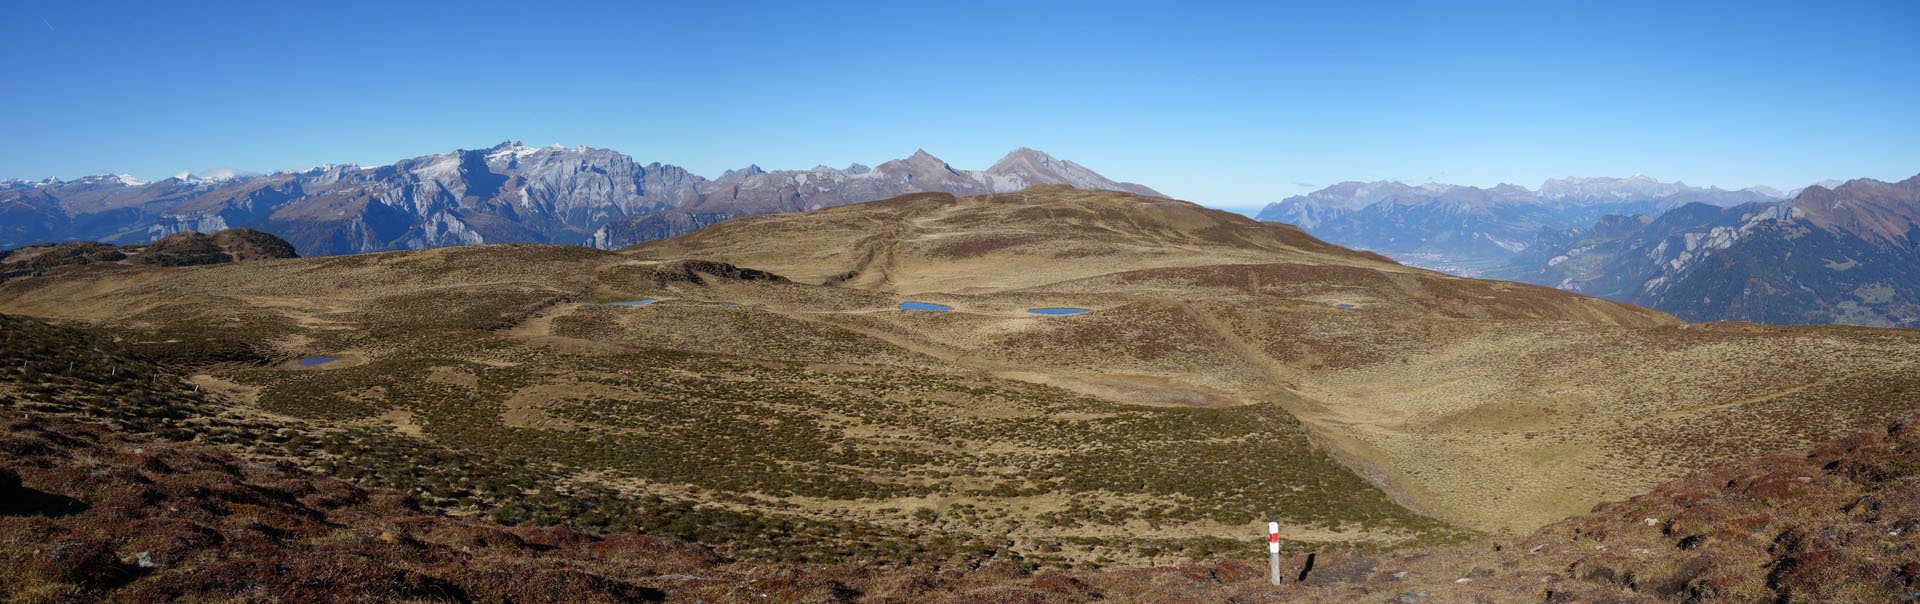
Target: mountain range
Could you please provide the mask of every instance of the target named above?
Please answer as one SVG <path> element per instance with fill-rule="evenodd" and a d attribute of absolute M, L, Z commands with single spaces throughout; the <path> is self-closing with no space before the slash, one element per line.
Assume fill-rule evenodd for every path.
<path fill-rule="evenodd" d="M 0 180 L 0 249 L 51 241 L 93 240 L 111 246 L 140 245 L 177 233 L 247 228 L 278 236 L 307 256 L 484 243 L 561 243 L 611 249 L 681 235 L 730 218 L 821 209 L 927 191 L 964 196 L 1016 192 L 1038 183 L 1162 196 L 1146 186 L 1112 180 L 1073 162 L 1027 148 L 1016 149 L 984 170 L 959 170 L 924 151 L 874 166 L 768 171 L 753 164 L 709 179 L 671 165 L 639 163 L 616 151 L 587 147 L 531 147 L 511 141 L 493 147 L 423 156 L 371 168 L 348 164 L 269 174 L 224 170 L 147 182 L 125 175 L 101 175 L 72 180 Z M 1437 183 L 1345 182 L 1266 206 L 1258 219 L 1293 223 L 1334 244 L 1375 251 L 1413 266 L 1550 286 L 1668 311 L 1687 319 L 1904 326 L 1920 325 L 1920 308 L 1908 301 L 1920 288 L 1911 228 L 1919 211 L 1908 183 L 1826 181 L 1800 190 L 1702 188 L 1635 175 L 1627 178 L 1553 178 L 1532 189 L 1506 183 L 1488 188 Z M 60 252 L 82 261 L 93 257 L 78 248 Z"/>
<path fill-rule="evenodd" d="M 1738 320 L 1782 324 L 1812 323 L 1920 327 L 1920 308 L 1911 301 L 1920 288 L 1914 229 L 1920 222 L 1920 204 L 1913 178 L 1896 184 L 1867 179 L 1822 182 L 1786 193 L 1762 186 L 1736 190 L 1692 187 L 1636 175 L 1629 178 L 1573 178 L 1548 180 L 1535 190 L 1508 184 L 1487 188 L 1431 183 L 1415 187 L 1395 182 L 1343 183 L 1266 206 L 1258 218 L 1294 223 L 1333 243 L 1376 251 L 1406 263 L 1455 273 L 1533 283 L 1654 308 L 1694 321 Z"/>
<path fill-rule="evenodd" d="M 1258 219 L 1296 224 L 1336 244 L 1379 252 L 1400 260 L 1435 268 L 1454 269 L 1504 261 L 1532 246 L 1544 231 L 1583 228 L 1605 215 L 1658 213 L 1689 203 L 1730 206 L 1759 201 L 1777 201 L 1787 195 L 1766 187 L 1731 190 L 1691 187 L 1681 182 L 1665 183 L 1641 174 L 1626 178 L 1581 178 L 1551 179 L 1532 190 L 1508 183 L 1489 188 L 1435 183 L 1413 186 L 1395 182 L 1344 182 L 1268 205 L 1257 214 Z"/>
<path fill-rule="evenodd" d="M 1078 164 L 1027 147 L 1014 150 L 985 170 L 959 170 L 924 151 L 877 165 L 773 172 L 751 165 L 710 180 L 666 163 L 641 164 L 613 150 L 588 147 L 529 147 L 513 140 L 490 148 L 414 157 L 385 166 L 334 165 L 262 175 L 227 170 L 147 182 L 124 175 L 91 176 L 74 180 L 0 181 L 0 249 L 51 241 L 91 240 L 114 244 L 138 244 L 183 231 L 213 232 L 237 226 L 282 236 L 306 256 L 468 244 L 519 242 L 591 245 L 607 249 L 687 232 L 732 217 L 804 210 L 876 200 L 907 193 L 934 192 L 969 195 L 1014 191 L 1042 183 L 1160 195 L 1146 186 L 1112 181 Z"/>
<path fill-rule="evenodd" d="M 1648 306 L 1692 320 L 1742 320 L 1770 323 L 1837 323 L 1876 326 L 1920 327 L 1920 232 L 1920 175 L 1895 183 L 1860 178 L 1835 186 L 1814 185 L 1789 200 L 1721 208 L 1695 202 L 1658 215 L 1606 216 L 1588 228 L 1551 233 L 1491 275 Z"/>

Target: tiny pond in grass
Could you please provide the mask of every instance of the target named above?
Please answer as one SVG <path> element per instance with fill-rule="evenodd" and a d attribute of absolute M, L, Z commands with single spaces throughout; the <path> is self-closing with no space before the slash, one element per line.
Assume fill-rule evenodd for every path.
<path fill-rule="evenodd" d="M 1091 312 L 1087 309 L 1056 307 L 1054 308 L 1041 308 L 1029 309 L 1027 312 L 1035 314 L 1046 315 L 1070 315 Z"/>
<path fill-rule="evenodd" d="M 910 302 L 902 302 L 897 308 L 907 310 L 949 311 L 952 309 L 948 306 L 929 303 L 908 301 Z"/>
<path fill-rule="evenodd" d="M 340 357 L 316 356 L 311 356 L 300 359 L 300 366 L 313 366 L 340 360 Z"/>
<path fill-rule="evenodd" d="M 641 306 L 657 301 L 652 298 L 633 301 L 608 302 L 604 303 L 581 302 L 580 305 L 608 305 L 631 306 Z"/>
<path fill-rule="evenodd" d="M 1348 304 L 1337 304 L 1334 308 L 1343 309 L 1350 309 L 1354 308 L 1354 305 Z"/>

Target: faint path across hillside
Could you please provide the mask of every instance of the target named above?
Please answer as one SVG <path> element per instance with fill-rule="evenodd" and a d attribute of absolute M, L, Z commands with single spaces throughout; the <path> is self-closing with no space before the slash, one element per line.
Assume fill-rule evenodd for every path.
<path fill-rule="evenodd" d="M 1647 419 L 1646 422 L 1660 421 L 1754 404 L 1768 401 L 1795 394 L 1810 389 L 1850 380 L 1873 371 L 1874 370 L 1863 370 L 1836 377 L 1816 381 L 1733 401 L 1704 406 L 1673 410 L 1661 413 Z"/>

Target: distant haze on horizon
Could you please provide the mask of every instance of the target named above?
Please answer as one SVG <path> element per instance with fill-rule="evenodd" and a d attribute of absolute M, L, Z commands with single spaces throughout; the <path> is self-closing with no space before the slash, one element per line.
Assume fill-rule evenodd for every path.
<path fill-rule="evenodd" d="M 769 170 L 879 163 L 924 149 L 961 169 L 983 169 L 1014 147 L 1027 146 L 1172 196 L 1241 212 L 1344 180 L 1537 187 L 1549 177 L 1646 175 L 1696 186 L 1797 188 L 1826 179 L 1899 180 L 1920 172 L 1920 41 L 1920 2 L 1748 3 L 1455 6 L 1196 3 L 1168 13 L 1163 5 L 1115 3 L 1098 7 L 984 3 L 960 11 L 890 4 L 848 4 L 833 8 L 724 3 L 682 7 L 590 2 L 552 11 L 493 1 L 442 6 L 347 2 L 316 9 L 247 3 L 108 4 L 27 0 L 0 6 L 0 62 L 15 93 L 0 97 L 0 179 L 127 173 L 146 180 L 222 167 L 267 172 L 336 163 L 371 165 L 509 140 L 607 148 L 711 177 L 752 163 Z"/>

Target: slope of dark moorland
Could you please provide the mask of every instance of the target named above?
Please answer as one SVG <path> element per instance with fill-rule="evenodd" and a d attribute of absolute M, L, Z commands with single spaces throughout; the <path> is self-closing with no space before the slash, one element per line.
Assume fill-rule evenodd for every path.
<path fill-rule="evenodd" d="M 212 446 L 221 430 L 249 427 L 205 419 L 205 402 L 168 386 L 165 370 L 129 359 L 105 345 L 30 324 L 9 322 L 4 328 L 83 366 L 111 366 L 110 373 L 29 367 L 11 373 L 0 399 L 0 599 L 11 602 L 489 602 L 1254 602 L 1742 602 L 1894 602 L 1920 595 L 1920 416 L 1797 451 L 1704 469 L 1630 499 L 1597 505 L 1592 513 L 1551 524 L 1526 537 L 1491 537 L 1456 546 L 1379 554 L 1328 552 L 1289 557 L 1282 587 L 1266 586 L 1261 569 L 1244 559 L 1129 570 L 1042 572 L 1015 562 L 977 564 L 963 560 L 906 567 L 741 562 L 671 538 L 634 534 L 587 534 L 564 528 L 512 527 L 424 511 L 412 495 L 308 474 L 285 464 L 251 462 Z M 141 404 L 108 405 L 96 390 L 125 392 Z"/>

